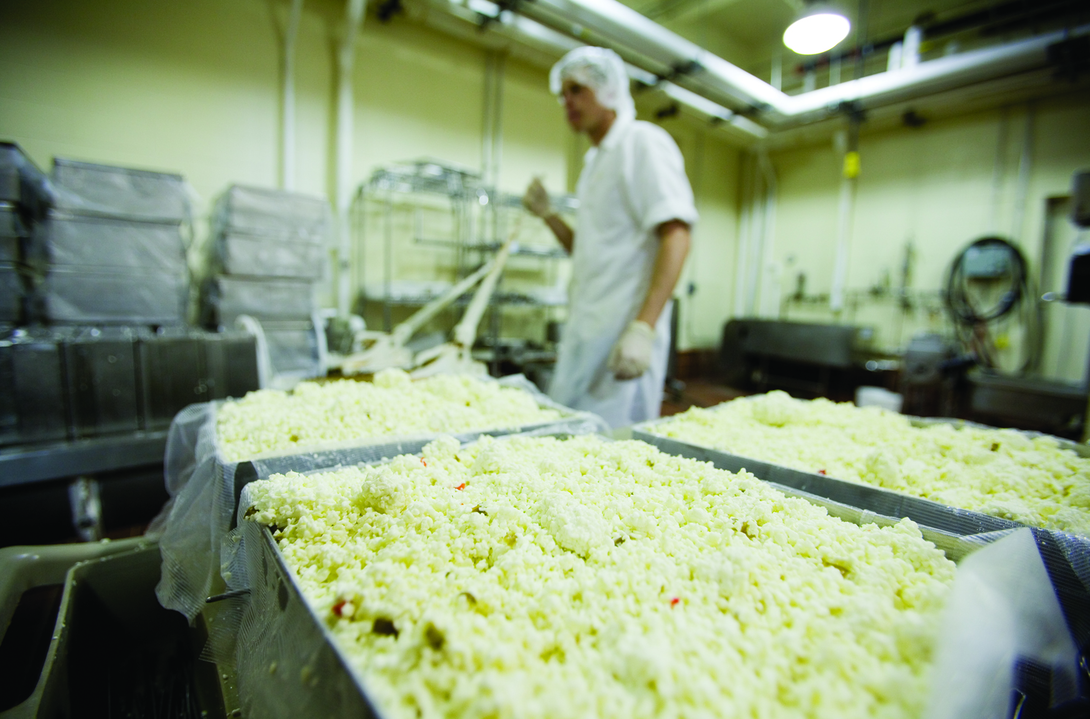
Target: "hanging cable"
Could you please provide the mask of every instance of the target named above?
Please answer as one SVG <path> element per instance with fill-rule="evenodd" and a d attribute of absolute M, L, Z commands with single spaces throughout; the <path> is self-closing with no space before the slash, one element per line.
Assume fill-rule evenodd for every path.
<path fill-rule="evenodd" d="M 975 240 L 955 258 L 948 273 L 946 285 L 946 306 L 959 338 L 984 366 L 995 368 L 996 362 L 992 349 L 990 326 L 1004 319 L 1023 306 L 1026 299 L 1032 296 L 1031 281 L 1025 257 L 1016 245 L 1000 237 L 990 236 Z M 998 280 L 1009 277 L 1007 288 L 990 307 L 979 307 L 970 292 L 971 280 Z M 1023 320 L 1027 325 L 1027 358 L 1020 371 L 1030 366 L 1037 351 L 1033 323 L 1023 316 Z"/>

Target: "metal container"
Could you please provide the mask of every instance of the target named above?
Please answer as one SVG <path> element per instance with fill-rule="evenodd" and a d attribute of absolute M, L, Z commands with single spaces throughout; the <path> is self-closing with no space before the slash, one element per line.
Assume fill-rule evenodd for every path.
<path fill-rule="evenodd" d="M 30 301 L 30 314 L 45 323 L 74 324 L 149 325 L 185 325 L 186 305 L 189 285 L 187 276 L 174 272 L 148 271 L 120 273 L 100 273 L 52 268 L 32 295 Z"/>
<path fill-rule="evenodd" d="M 631 437 L 653 445 L 669 454 L 711 462 L 715 467 L 735 472 L 745 469 L 760 479 L 864 510 L 891 517 L 907 517 L 920 525 L 955 535 L 970 535 L 1021 527 L 1019 523 L 969 510 L 951 507 L 933 501 L 867 485 L 796 469 L 757 459 L 742 456 L 655 434 L 654 427 L 666 420 L 657 420 L 634 425 Z M 1072 449 L 1084 457 L 1090 456 L 1090 447 L 1058 439 L 1064 448 Z M 950 421 L 914 419 L 914 425 L 922 427 Z"/>
<path fill-rule="evenodd" d="M 262 325 L 269 353 L 270 363 L 274 372 L 278 374 L 302 374 L 308 376 L 316 376 L 322 373 L 319 339 L 311 322 L 304 323 L 267 323 Z"/>
<path fill-rule="evenodd" d="M 233 185 L 221 196 L 217 210 L 219 220 L 226 228 L 252 234 L 272 234 L 287 238 L 292 235 L 296 238 L 309 237 L 312 241 L 321 242 L 328 235 L 330 220 L 329 204 L 326 200 L 298 193 L 272 189 Z"/>
<path fill-rule="evenodd" d="M 55 157 L 52 176 L 56 190 L 55 207 L 72 212 L 121 217 L 131 219 L 179 223 L 189 218 L 189 203 L 182 175 L 156 172 L 82 162 Z"/>
<path fill-rule="evenodd" d="M 28 249 L 28 261 L 37 266 L 105 271 L 134 270 L 150 270 L 183 275 L 187 272 L 186 255 L 179 223 L 162 223 L 66 214 L 53 211 L 36 229 Z"/>
<path fill-rule="evenodd" d="M 10 443 L 29 443 L 62 440 L 68 436 L 68 418 L 64 376 L 63 354 L 56 340 L 48 337 L 22 337 L 0 342 L 0 366 L 6 366 L 5 375 L 10 378 L 10 384 L 0 388 L 11 403 L 6 411 L 16 416 L 16 433 L 4 435 Z"/>
<path fill-rule="evenodd" d="M 29 158 L 18 145 L 0 141 L 0 202 L 10 203 L 23 207 L 27 214 L 34 217 L 41 217 L 51 202 L 51 191 L 47 177 Z"/>
<path fill-rule="evenodd" d="M 273 717 L 309 716 L 324 717 L 350 716 L 379 717 L 359 676 L 353 672 L 323 622 L 313 612 L 268 527 L 245 521 L 242 529 L 250 603 L 238 637 L 238 677 L 243 706 L 256 716 Z M 1036 538 L 1042 557 L 1065 610 L 1088 600 L 1086 589 L 1075 578 L 1064 550 L 1051 533 L 1041 532 Z M 890 526 L 899 520 L 870 512 L 772 483 L 778 490 L 826 508 L 830 515 L 855 524 Z M 924 527 L 920 532 L 956 563 L 985 543 Z M 275 679 L 270 674 L 269 667 L 275 667 Z"/>
<path fill-rule="evenodd" d="M 205 367 L 203 347 L 205 338 L 198 334 L 181 331 L 173 334 L 164 334 L 141 338 L 136 346 L 141 391 L 140 398 L 142 426 L 148 430 L 167 429 L 177 412 L 192 403 L 207 401 L 209 392 L 209 385 Z"/>
<path fill-rule="evenodd" d="M 0 322 L 16 324 L 22 322 L 24 318 L 24 299 L 26 295 L 18 269 L 13 263 L 0 263 Z"/>
<path fill-rule="evenodd" d="M 305 278 L 315 280 L 323 276 L 326 259 L 325 244 L 304 239 L 283 239 L 275 236 L 249 235 L 233 232 L 226 232 L 217 240 L 216 249 L 220 268 L 224 274 L 263 277 Z"/>
<path fill-rule="evenodd" d="M 236 332 L 205 334 L 203 345 L 203 359 L 208 390 L 207 398 L 211 400 L 243 397 L 246 393 L 260 388 L 255 337 L 248 334 Z"/>
<path fill-rule="evenodd" d="M 64 344 L 66 383 L 71 404 L 70 417 L 73 439 L 115 433 L 135 432 L 140 429 L 136 366 L 135 337 L 126 330 L 101 331 L 93 329 L 68 339 Z"/>
<path fill-rule="evenodd" d="M 0 202 L 0 263 L 13 263 L 22 261 L 21 240 L 27 234 L 22 222 L 14 205 Z"/>
<path fill-rule="evenodd" d="M 317 307 L 314 295 L 314 283 L 305 280 L 274 278 L 242 278 L 222 275 L 211 279 L 206 285 L 204 295 L 205 315 L 209 324 L 227 327 L 232 326 L 239 315 L 250 315 L 262 321 L 309 320 Z"/>

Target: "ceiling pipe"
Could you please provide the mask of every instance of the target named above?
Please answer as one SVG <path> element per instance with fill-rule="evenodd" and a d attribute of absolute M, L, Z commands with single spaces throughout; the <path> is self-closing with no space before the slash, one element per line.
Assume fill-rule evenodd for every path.
<path fill-rule="evenodd" d="M 777 107 L 789 97 L 758 78 L 689 41 L 615 0 L 536 0 L 519 5 L 520 12 L 547 25 L 560 25 L 568 30 L 574 24 L 587 28 L 622 46 L 629 48 L 669 68 L 694 68 L 691 77 L 728 98 L 747 107 Z"/>
<path fill-rule="evenodd" d="M 615 0 L 536 0 L 520 5 L 520 11 L 546 25 L 573 32 L 588 28 L 608 41 L 668 67 L 692 69 L 686 76 L 714 94 L 721 94 L 754 108 L 758 117 L 773 128 L 805 122 L 838 107 L 841 103 L 857 101 L 869 104 L 879 104 L 921 95 L 941 89 L 1032 69 L 1046 64 L 1046 48 L 1056 42 L 1090 33 L 1088 25 L 921 63 L 916 66 L 870 76 L 796 96 L 789 96 L 756 77 L 703 49 Z"/>
<path fill-rule="evenodd" d="M 1090 33 L 1090 24 L 1067 31 L 1058 31 L 994 47 L 980 49 L 932 60 L 896 70 L 876 74 L 795 96 L 789 96 L 779 109 L 786 118 L 797 122 L 817 113 L 827 114 L 830 108 L 857 101 L 869 104 L 885 104 L 980 81 L 1030 70 L 1045 65 L 1047 47 L 1061 41 Z"/>
<path fill-rule="evenodd" d="M 454 0 L 447 2 L 440 0 L 435 6 L 464 21 L 480 25 L 483 17 L 492 19 L 485 23 L 490 32 L 498 35 L 511 42 L 525 44 L 552 54 L 560 55 L 586 44 L 528 18 L 504 10 L 485 0 L 472 0 L 472 5 L 463 5 Z M 768 130 L 750 119 L 697 94 L 626 62 L 626 71 L 631 79 L 645 86 L 657 89 L 671 99 L 683 105 L 714 124 L 728 126 L 753 139 L 764 139 L 768 134 Z M 443 24 L 430 20 L 430 24 L 444 30 Z"/>

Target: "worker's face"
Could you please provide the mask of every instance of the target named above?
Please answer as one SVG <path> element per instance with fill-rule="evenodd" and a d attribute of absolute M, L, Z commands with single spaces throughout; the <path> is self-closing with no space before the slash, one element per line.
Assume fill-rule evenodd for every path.
<path fill-rule="evenodd" d="M 571 79 L 565 79 L 561 89 L 561 97 L 569 125 L 577 132 L 586 132 L 593 135 L 595 131 L 612 120 L 615 116 L 615 112 L 601 105 L 592 89 Z"/>

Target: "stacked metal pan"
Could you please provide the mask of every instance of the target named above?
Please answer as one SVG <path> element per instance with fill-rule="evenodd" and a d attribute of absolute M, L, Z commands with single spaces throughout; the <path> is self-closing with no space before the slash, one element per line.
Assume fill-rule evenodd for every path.
<path fill-rule="evenodd" d="M 298 377 L 315 376 L 322 373 L 322 339 L 315 316 L 317 311 L 316 284 L 325 273 L 331 211 L 326 200 L 292 192 L 233 185 L 218 199 L 213 218 L 213 276 L 206 282 L 202 296 L 202 314 L 205 325 L 212 327 L 231 327 L 243 315 L 259 322 L 273 373 Z"/>
<path fill-rule="evenodd" d="M 189 203 L 183 178 L 179 175 L 77 162 L 56 157 L 52 174 L 53 206 L 32 235 L 27 258 L 38 277 L 31 304 L 31 317 L 51 325 L 138 325 L 179 326 L 185 324 L 189 282 L 183 227 L 189 222 Z"/>
<path fill-rule="evenodd" d="M 26 244 L 34 226 L 44 214 L 51 195 L 46 177 L 16 144 L 0 143 L 0 329 L 24 323 L 26 316 L 25 303 L 29 278 L 26 271 L 25 258 Z"/>

